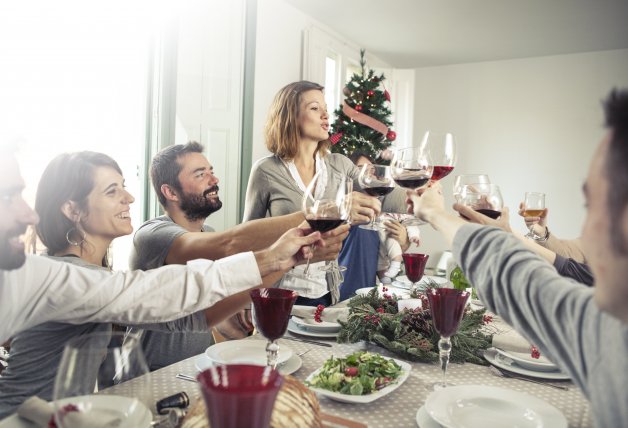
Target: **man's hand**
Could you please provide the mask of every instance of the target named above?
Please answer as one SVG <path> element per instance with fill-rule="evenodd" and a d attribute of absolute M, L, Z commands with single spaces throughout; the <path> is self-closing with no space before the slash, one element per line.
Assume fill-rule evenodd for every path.
<path fill-rule="evenodd" d="M 388 232 L 388 236 L 398 241 L 401 247 L 402 251 L 406 251 L 410 245 L 407 232 L 406 227 L 398 221 L 394 220 L 388 220 L 383 223 L 384 228 Z"/>
<path fill-rule="evenodd" d="M 306 235 L 306 229 L 297 228 L 290 229 L 286 232 L 269 248 L 255 253 L 256 258 L 260 272 L 262 276 L 279 271 L 286 271 L 301 261 L 312 257 L 313 253 L 311 246 L 315 245 L 324 247 L 326 244 L 321 238 L 320 232 L 314 232 Z"/>
<path fill-rule="evenodd" d="M 444 202 L 441 185 L 437 182 L 425 188 L 407 191 L 408 198 L 406 200 L 408 207 L 408 213 L 414 214 L 418 218 L 427 222 L 432 223 L 431 219 L 435 216 L 440 214 L 445 213 Z"/>
<path fill-rule="evenodd" d="M 369 222 L 380 214 L 381 210 L 381 202 L 375 197 L 367 195 L 363 193 L 354 191 L 352 192 L 351 209 L 351 220 L 352 224 L 364 224 Z"/>
<path fill-rule="evenodd" d="M 509 211 L 507 207 L 504 207 L 500 217 L 495 220 L 478 212 L 471 208 L 461 204 L 457 203 L 453 205 L 454 210 L 458 211 L 462 217 L 471 222 L 479 224 L 497 227 L 508 232 L 512 232 L 509 221 Z"/>

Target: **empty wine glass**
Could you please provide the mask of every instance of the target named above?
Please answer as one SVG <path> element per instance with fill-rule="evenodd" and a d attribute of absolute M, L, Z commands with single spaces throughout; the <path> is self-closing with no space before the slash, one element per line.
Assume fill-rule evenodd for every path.
<path fill-rule="evenodd" d="M 447 386 L 447 381 L 446 376 L 452 344 L 450 339 L 456 332 L 462 319 L 468 298 L 470 293 L 466 291 L 449 288 L 428 288 L 426 292 L 429 304 L 432 321 L 435 330 L 439 333 L 440 337 L 438 344 L 441 368 L 443 373 L 442 382 L 438 382 L 433 385 L 435 390 L 443 388 Z"/>
<path fill-rule="evenodd" d="M 431 181 L 437 181 L 445 177 L 451 173 L 455 166 L 457 158 L 457 153 L 455 141 L 453 134 L 448 132 L 443 133 L 428 131 L 427 130 L 424 135 L 420 145 L 423 150 L 427 150 L 433 162 L 433 173 L 431 177 Z"/>
<path fill-rule="evenodd" d="M 392 177 L 391 168 L 385 165 L 364 164 L 361 169 L 358 180 L 362 190 L 371 196 L 379 197 L 380 201 L 382 197 L 392 192 L 394 188 L 395 183 Z M 369 230 L 379 230 L 380 228 L 375 222 L 375 216 L 369 224 L 358 226 L 361 228 Z"/>
<path fill-rule="evenodd" d="M 479 184 L 477 183 L 463 186 L 460 203 L 473 209 L 478 212 L 491 218 L 496 219 L 500 217 L 503 207 L 503 199 L 499 187 L 494 184 Z"/>
<path fill-rule="evenodd" d="M 526 192 L 524 202 L 524 209 L 523 216 L 524 218 L 535 217 L 539 217 L 543 212 L 545 208 L 545 194 L 537 192 Z M 535 240 L 543 239 L 543 237 L 536 234 L 533 229 L 534 223 L 529 225 L 529 230 L 525 237 Z"/>
<path fill-rule="evenodd" d="M 260 288 L 250 291 L 250 296 L 253 302 L 254 316 L 256 326 L 262 334 L 269 341 L 266 348 L 267 354 L 267 365 L 276 369 L 279 347 L 277 340 L 285 334 L 294 302 L 296 301 L 298 295 L 295 291 L 276 288 Z"/>
<path fill-rule="evenodd" d="M 460 201 L 461 197 L 462 189 L 465 185 L 476 184 L 489 184 L 491 183 L 488 175 L 484 174 L 467 174 L 465 175 L 457 175 L 455 178 L 453 188 L 453 195 L 456 201 Z"/>
<path fill-rule="evenodd" d="M 150 382 L 147 365 L 142 351 L 139 333 L 128 334 L 120 332 L 113 333 L 109 331 L 82 335 L 69 340 L 65 346 L 55 381 L 53 394 L 54 402 L 55 420 L 58 426 L 64 428 L 108 426 L 125 427 L 149 426 L 153 416 L 148 408 L 152 407 Z M 133 391 L 124 397 L 115 394 L 116 385 L 124 382 L 125 391 Z"/>

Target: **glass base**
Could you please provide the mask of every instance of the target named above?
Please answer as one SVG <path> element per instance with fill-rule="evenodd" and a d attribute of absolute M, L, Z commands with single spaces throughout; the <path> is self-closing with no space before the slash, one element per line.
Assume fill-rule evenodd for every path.
<path fill-rule="evenodd" d="M 436 391 L 446 388 L 454 386 L 456 386 L 456 385 L 450 382 L 445 383 L 443 382 L 436 382 L 432 384 L 430 389 Z"/>
<path fill-rule="evenodd" d="M 367 230 L 379 231 L 383 229 L 375 223 L 369 223 L 367 224 L 363 224 L 358 226 L 359 228 Z"/>

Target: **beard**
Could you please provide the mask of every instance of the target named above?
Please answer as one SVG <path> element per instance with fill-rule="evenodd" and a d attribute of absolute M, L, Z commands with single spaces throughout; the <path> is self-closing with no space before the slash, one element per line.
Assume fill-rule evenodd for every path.
<path fill-rule="evenodd" d="M 200 195 L 196 194 L 185 194 L 181 195 L 180 208 L 188 220 L 193 221 L 206 218 L 211 214 L 218 210 L 222 207 L 222 203 L 217 195 L 215 198 L 207 198 L 207 195 L 211 192 L 219 190 L 218 186 L 213 186 Z"/>
<path fill-rule="evenodd" d="M 8 231 L 0 238 L 0 270 L 11 270 L 20 268 L 24 263 L 26 258 L 24 250 L 18 250 L 13 247 L 9 241 L 13 237 L 22 235 L 25 231 L 21 226 L 19 229 Z"/>

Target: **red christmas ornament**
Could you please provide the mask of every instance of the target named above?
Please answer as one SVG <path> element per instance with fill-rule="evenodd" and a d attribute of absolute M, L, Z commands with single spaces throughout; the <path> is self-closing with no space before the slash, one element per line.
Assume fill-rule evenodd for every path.
<path fill-rule="evenodd" d="M 362 106 L 360 105 L 356 105 L 355 108 L 355 110 L 359 112 L 362 111 Z"/>
<path fill-rule="evenodd" d="M 385 99 L 389 102 L 391 101 L 390 93 L 386 90 L 384 92 Z"/>
<path fill-rule="evenodd" d="M 368 90 L 367 93 L 368 96 L 370 97 L 374 95 L 374 91 L 370 90 Z"/>
<path fill-rule="evenodd" d="M 333 134 L 329 139 L 332 144 L 333 145 L 337 144 L 340 140 L 342 138 L 343 134 L 342 132 L 338 132 L 338 133 Z"/>
<path fill-rule="evenodd" d="M 395 131 L 389 130 L 386 135 L 387 140 L 392 141 L 390 142 L 395 141 L 395 140 L 397 136 Z"/>

